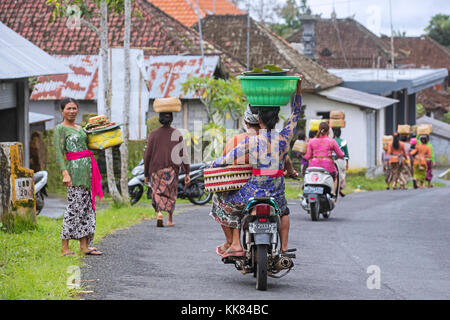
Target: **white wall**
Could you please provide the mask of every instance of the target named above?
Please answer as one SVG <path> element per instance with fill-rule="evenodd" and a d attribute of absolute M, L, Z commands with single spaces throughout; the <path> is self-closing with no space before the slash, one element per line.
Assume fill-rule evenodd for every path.
<path fill-rule="evenodd" d="M 366 168 L 367 164 L 367 140 L 366 119 L 365 112 L 360 107 L 335 101 L 329 100 L 316 94 L 304 93 L 303 96 L 303 102 L 306 106 L 305 115 L 307 120 L 306 127 L 307 131 L 306 133 L 308 136 L 309 128 L 309 119 L 318 119 L 317 112 L 328 112 L 332 110 L 341 110 L 345 112 L 346 127 L 342 129 L 342 133 L 341 137 L 348 141 L 349 158 L 349 167 L 353 169 L 360 168 Z M 381 145 L 381 138 L 377 138 L 378 144 Z M 383 118 L 383 127 L 384 125 L 384 116 Z"/>
<path fill-rule="evenodd" d="M 137 63 L 138 56 L 143 55 L 143 50 L 139 49 L 130 49 L 130 62 L 131 84 L 131 96 L 129 118 L 130 140 L 137 140 L 146 139 L 146 114 L 148 110 L 148 103 L 149 99 L 147 87 L 143 79 L 140 75 L 140 70 Z M 117 123 L 123 123 L 124 89 L 124 50 L 121 48 L 110 49 L 111 53 L 111 60 L 110 65 L 112 66 L 111 75 L 112 84 L 111 111 L 112 115 L 110 120 Z M 98 114 L 106 114 L 105 106 L 103 98 L 103 90 L 102 63 L 100 58 L 99 70 L 98 89 L 97 93 L 98 99 Z"/>

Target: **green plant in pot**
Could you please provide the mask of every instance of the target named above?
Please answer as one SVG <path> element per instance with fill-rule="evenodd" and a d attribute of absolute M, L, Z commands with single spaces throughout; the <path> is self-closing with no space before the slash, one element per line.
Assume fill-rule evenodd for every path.
<path fill-rule="evenodd" d="M 265 65 L 263 69 L 255 68 L 251 71 L 245 72 L 240 76 L 237 77 L 240 79 L 243 92 L 246 96 L 248 101 L 251 106 L 266 107 L 271 107 L 284 106 L 288 104 L 297 87 L 298 76 L 285 76 L 289 70 L 279 68 L 279 67 L 271 65 Z"/>

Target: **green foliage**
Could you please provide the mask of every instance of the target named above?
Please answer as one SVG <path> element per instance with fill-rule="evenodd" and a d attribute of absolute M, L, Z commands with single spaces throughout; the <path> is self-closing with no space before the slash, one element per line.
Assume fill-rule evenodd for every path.
<path fill-rule="evenodd" d="M 280 36 L 285 36 L 299 29 L 301 25 L 300 18 L 301 15 L 311 15 L 311 10 L 307 3 L 307 0 L 301 0 L 301 3 L 299 4 L 294 0 L 288 0 L 282 5 L 280 5 L 275 8 L 275 12 L 285 23 L 273 23 L 269 25 L 270 30 Z"/>
<path fill-rule="evenodd" d="M 38 217 L 38 227 L 34 230 L 20 234 L 0 232 L 0 300 L 40 300 L 44 299 L 55 300 L 77 299 L 77 290 L 68 288 L 66 284 L 69 276 L 68 268 L 74 266 L 83 267 L 83 261 L 81 255 L 60 257 L 61 241 L 60 235 L 62 220 L 43 217 Z M 151 207 L 130 207 L 126 206 L 119 208 L 111 208 L 100 210 L 96 213 L 97 220 L 96 227 L 95 243 L 99 242 L 103 237 L 117 230 L 122 229 L 141 222 L 143 220 L 157 217 L 154 211 Z M 74 253 L 79 253 L 79 241 L 70 241 L 70 248 Z M 80 290 L 89 288 L 83 288 L 84 283 L 82 281 Z"/>
<path fill-rule="evenodd" d="M 429 24 L 425 29 L 430 37 L 442 45 L 450 49 L 450 15 L 446 14 L 435 14 L 431 19 Z"/>
<path fill-rule="evenodd" d="M 147 119 L 147 137 L 150 133 L 150 132 L 156 129 L 161 127 L 162 126 L 160 122 L 159 123 L 159 118 L 160 117 L 156 116 L 151 117 L 153 118 Z"/>
<path fill-rule="evenodd" d="M 182 84 L 184 93 L 192 92 L 199 96 L 207 111 L 208 117 L 208 122 L 211 122 L 215 115 L 221 116 L 224 115 L 235 120 L 243 116 L 247 105 L 246 99 L 242 91 L 239 80 L 233 77 L 227 80 L 207 77 L 203 78 L 198 78 L 192 77 Z"/>
<path fill-rule="evenodd" d="M 445 113 L 442 119 L 442 121 L 446 122 L 446 123 L 450 124 L 450 112 L 446 112 L 448 113 Z"/>
<path fill-rule="evenodd" d="M 95 7 L 90 7 L 86 0 L 46 0 L 46 4 L 53 7 L 52 17 L 54 21 L 61 17 L 66 16 L 70 17 L 76 15 L 80 18 L 90 19 L 92 15 L 95 8 L 100 8 L 101 2 L 106 2 L 108 5 L 108 12 L 114 13 L 123 14 L 124 10 L 124 0 L 91 0 L 91 2 L 95 4 Z"/>
<path fill-rule="evenodd" d="M 416 104 L 416 108 L 417 116 L 420 117 L 424 115 L 425 113 L 425 109 L 422 104 Z"/>

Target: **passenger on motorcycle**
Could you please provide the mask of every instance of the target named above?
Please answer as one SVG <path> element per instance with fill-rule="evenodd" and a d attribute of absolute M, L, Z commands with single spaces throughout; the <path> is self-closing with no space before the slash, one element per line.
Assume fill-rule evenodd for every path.
<path fill-rule="evenodd" d="M 306 154 L 305 154 L 304 158 L 309 161 L 308 163 L 308 167 L 318 167 L 322 168 L 326 170 L 330 173 L 333 178 L 334 182 L 334 193 L 336 197 L 337 191 L 337 172 L 332 155 L 333 150 L 339 159 L 344 158 L 344 154 L 339 147 L 336 141 L 329 136 L 330 129 L 328 123 L 323 122 L 319 124 L 319 129 L 315 138 L 309 140 Z"/>
<path fill-rule="evenodd" d="M 240 238 L 241 214 L 230 207 L 226 199 L 238 191 L 230 191 L 226 192 L 214 193 L 212 200 L 213 204 L 211 209 L 210 216 L 221 225 L 223 231 L 226 239 L 225 243 L 216 247 L 216 253 L 220 255 L 225 255 L 229 254 L 229 251 L 236 252 L 243 254 Z M 241 141 L 250 136 L 258 135 L 260 128 L 258 114 L 253 114 L 249 106 L 244 114 L 244 123 L 246 128 L 246 132 L 240 134 L 228 140 L 224 149 L 223 156 L 224 156 L 238 146 Z M 298 175 L 289 158 L 287 156 L 286 161 L 286 168 L 285 177 Z M 243 158 L 235 159 L 234 164 L 249 164 L 249 155 L 247 151 Z M 246 150 L 248 150 L 248 143 L 246 146 Z"/>
<path fill-rule="evenodd" d="M 246 138 L 235 148 L 224 156 L 214 161 L 213 167 L 218 167 L 233 163 L 236 158 L 238 159 L 246 154 L 246 145 L 249 145 L 248 152 L 250 156 L 250 162 L 253 167 L 253 174 L 246 185 L 243 186 L 239 191 L 232 194 L 224 199 L 232 212 L 231 214 L 242 215 L 248 200 L 252 197 L 273 197 L 281 213 L 281 224 L 280 229 L 281 247 L 282 253 L 288 249 L 289 218 L 289 210 L 285 196 L 284 171 L 290 141 L 294 135 L 301 111 L 301 77 L 297 85 L 297 89 L 293 104 L 294 110 L 287 123 L 286 127 L 279 133 L 274 129 L 276 124 L 279 120 L 278 116 L 280 109 L 279 107 L 264 107 L 258 108 L 259 121 L 261 129 L 258 135 Z M 235 247 L 231 246 L 227 251 L 226 256 L 238 256 L 244 254 L 242 247 Z"/>

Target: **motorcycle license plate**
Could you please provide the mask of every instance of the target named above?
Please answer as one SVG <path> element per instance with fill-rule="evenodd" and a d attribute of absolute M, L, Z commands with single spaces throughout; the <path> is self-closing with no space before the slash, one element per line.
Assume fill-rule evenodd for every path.
<path fill-rule="evenodd" d="M 275 233 L 277 230 L 277 224 L 275 223 L 249 223 L 249 232 L 252 233 Z"/>
<path fill-rule="evenodd" d="M 304 189 L 304 193 L 307 194 L 312 193 L 319 194 L 323 194 L 324 188 L 322 187 L 316 187 L 306 186 Z"/>

